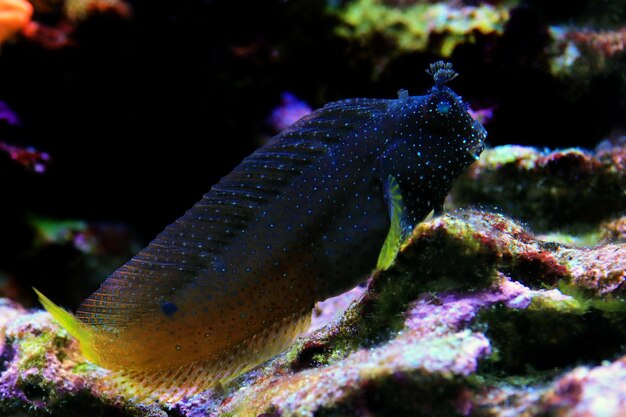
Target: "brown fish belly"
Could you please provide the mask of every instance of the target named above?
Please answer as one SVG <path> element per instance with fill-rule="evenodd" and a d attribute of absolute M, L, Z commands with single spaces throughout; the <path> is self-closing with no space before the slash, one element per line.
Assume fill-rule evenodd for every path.
<path fill-rule="evenodd" d="M 309 317 L 317 297 L 313 284 L 319 275 L 315 268 L 315 261 L 309 256 L 300 260 L 310 266 L 305 271 L 300 268 L 301 264 L 294 264 L 277 272 L 274 265 L 265 265 L 254 274 L 260 277 L 253 283 L 231 280 L 227 288 L 213 288 L 210 280 L 201 280 L 188 291 L 175 295 L 170 302 L 179 307 L 173 315 L 167 316 L 161 312 L 146 315 L 135 323 L 113 331 L 101 330 L 97 349 L 106 353 L 108 368 L 129 371 L 154 371 L 182 366 L 191 362 L 205 361 L 214 362 L 232 358 L 233 364 L 223 364 L 225 374 L 232 372 L 226 368 L 239 366 L 238 362 L 249 362 L 250 358 L 237 352 L 254 337 L 267 332 L 266 338 L 278 340 L 278 350 L 262 350 L 256 353 L 252 366 L 274 354 L 293 340 L 297 333 L 279 334 L 279 327 L 291 327 L 293 323 L 300 323 Z"/>

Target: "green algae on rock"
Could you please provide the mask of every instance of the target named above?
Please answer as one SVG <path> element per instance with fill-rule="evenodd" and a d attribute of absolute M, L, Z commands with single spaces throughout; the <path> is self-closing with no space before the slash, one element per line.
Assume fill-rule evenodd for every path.
<path fill-rule="evenodd" d="M 442 57 L 450 57 L 457 45 L 474 42 L 477 35 L 500 35 L 509 17 L 508 9 L 500 6 L 495 6 L 485 3 L 475 6 L 460 6 L 451 2 L 413 2 L 413 4 L 405 5 L 377 0 L 352 0 L 347 5 L 336 8 L 331 8 L 331 12 L 339 17 L 342 23 L 336 30 L 340 36 L 366 43 L 378 35 L 390 42 L 398 53 L 431 51 Z"/>
<path fill-rule="evenodd" d="M 84 361 L 78 352 L 77 345 L 64 330 L 60 330 L 48 314 L 41 312 L 29 314 L 16 305 L 13 311 L 5 311 L 3 315 L 8 313 L 16 318 L 2 331 L 6 339 L 3 351 L 6 366 L 0 375 L 0 411 L 10 415 L 22 413 L 29 415 L 48 415 L 52 413 L 66 413 L 74 405 L 80 404 L 83 400 L 93 405 L 100 402 L 89 394 L 89 388 L 103 371 L 91 366 L 88 372 L 84 366 L 77 369 L 77 365 Z"/>

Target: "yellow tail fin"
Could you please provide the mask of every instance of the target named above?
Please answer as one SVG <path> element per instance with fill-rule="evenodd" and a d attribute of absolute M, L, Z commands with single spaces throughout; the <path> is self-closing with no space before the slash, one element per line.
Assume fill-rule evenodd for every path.
<path fill-rule="evenodd" d="M 36 289 L 33 288 L 40 302 L 43 306 L 60 324 L 68 333 L 79 341 L 82 354 L 84 355 L 86 359 L 97 364 L 100 362 L 93 345 L 92 334 L 88 326 L 80 321 L 73 315 L 64 309 L 58 306 Z"/>

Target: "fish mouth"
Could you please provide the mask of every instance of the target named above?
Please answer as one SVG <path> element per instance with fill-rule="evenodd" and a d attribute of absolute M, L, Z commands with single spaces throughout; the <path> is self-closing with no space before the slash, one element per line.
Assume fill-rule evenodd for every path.
<path fill-rule="evenodd" d="M 474 160 L 478 160 L 485 147 L 484 141 L 487 136 L 487 132 L 483 126 L 478 122 L 475 121 L 474 128 L 475 136 L 473 135 L 473 140 L 467 150 L 468 153 L 472 156 Z"/>
<path fill-rule="evenodd" d="M 472 156 L 474 160 L 478 160 L 485 147 L 484 143 L 481 141 L 476 143 L 472 146 L 467 149 L 468 153 Z"/>

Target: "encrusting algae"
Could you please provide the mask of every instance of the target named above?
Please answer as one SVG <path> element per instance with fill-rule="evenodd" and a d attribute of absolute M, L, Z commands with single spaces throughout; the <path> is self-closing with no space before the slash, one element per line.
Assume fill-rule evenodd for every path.
<path fill-rule="evenodd" d="M 79 341 L 85 358 L 111 371 L 111 382 L 127 395 L 144 400 L 174 401 L 231 378 L 285 349 L 308 325 L 314 303 L 351 288 L 376 266 L 374 261 L 379 253 L 378 266 L 383 269 L 391 263 L 403 238 L 433 210 L 438 211 L 455 178 L 480 155 L 486 133 L 482 126 L 471 118 L 462 99 L 444 84 L 456 76 L 449 63 L 437 62 L 429 68 L 436 83 L 427 95 L 411 97 L 402 89 L 397 99 L 350 99 L 331 103 L 305 117 L 269 141 L 218 182 L 197 204 L 155 238 L 153 242 L 110 276 L 95 293 L 85 300 L 74 317 L 38 293 L 43 306 Z"/>

